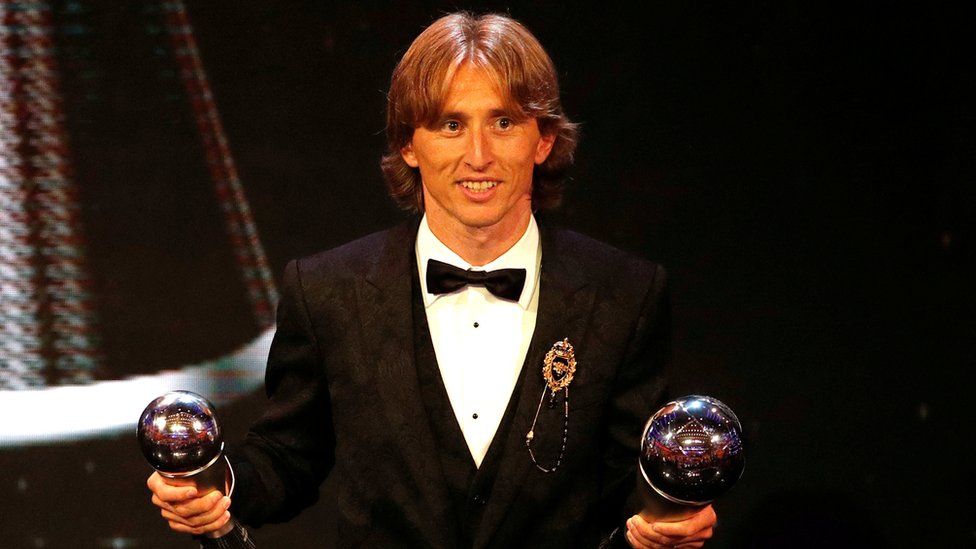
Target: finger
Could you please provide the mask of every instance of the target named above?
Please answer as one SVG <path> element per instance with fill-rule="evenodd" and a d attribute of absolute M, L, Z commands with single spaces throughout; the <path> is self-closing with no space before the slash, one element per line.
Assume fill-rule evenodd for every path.
<path fill-rule="evenodd" d="M 708 535 L 707 536 L 700 533 L 684 538 L 668 538 L 671 540 L 664 546 L 669 547 L 681 548 L 694 547 L 702 547 L 707 539 L 711 537 L 711 530 L 708 530 Z"/>
<path fill-rule="evenodd" d="M 230 501 L 229 498 L 222 498 L 219 492 L 211 492 L 200 498 L 193 498 L 172 503 L 163 501 L 155 495 L 151 498 L 151 502 L 160 509 L 167 511 L 175 515 L 185 518 L 207 513 L 212 513 L 213 511 L 223 499 Z M 223 507 L 229 508 L 229 502 Z"/>
<path fill-rule="evenodd" d="M 660 521 L 653 523 L 652 527 L 654 531 L 662 535 L 674 538 L 685 538 L 693 536 L 699 532 L 713 527 L 716 521 L 716 515 L 711 505 L 703 508 L 693 515 L 683 520 L 675 522 L 664 522 Z"/>
<path fill-rule="evenodd" d="M 666 546 L 651 542 L 650 543 L 646 543 L 639 540 L 629 531 L 625 535 L 626 538 L 631 547 L 635 549 L 665 549 Z"/>
<path fill-rule="evenodd" d="M 153 498 L 166 503 L 174 504 L 185 501 L 189 501 L 197 497 L 197 492 L 191 488 L 162 487 L 158 487 L 153 492 Z"/>
<path fill-rule="evenodd" d="M 213 491 L 201 497 L 193 498 L 179 502 L 171 503 L 171 507 L 170 511 L 177 515 L 186 518 L 207 513 L 213 510 L 222 500 L 224 496 L 218 491 Z"/>
<path fill-rule="evenodd" d="M 169 521 L 169 525 L 170 529 L 176 532 L 197 535 L 201 535 L 209 532 L 213 532 L 219 530 L 225 526 L 231 518 L 230 512 L 225 511 L 223 515 L 219 517 L 217 521 L 211 523 L 203 526 L 193 527 L 174 521 Z"/>
<path fill-rule="evenodd" d="M 200 498 L 193 498 L 172 502 L 166 502 L 154 495 L 151 501 L 155 505 L 161 509 L 186 518 L 211 511 L 221 500 L 221 494 L 218 492 L 212 492 Z"/>
<path fill-rule="evenodd" d="M 670 547 L 680 547 L 684 544 L 695 543 L 703 543 L 712 537 L 713 533 L 713 528 L 708 528 L 689 536 L 683 537 L 672 537 L 666 538 L 669 540 L 666 545 Z"/>
<path fill-rule="evenodd" d="M 187 517 L 176 514 L 164 509 L 160 511 L 164 519 L 173 522 L 177 522 L 192 527 L 198 527 L 210 524 L 220 519 L 229 508 L 231 499 L 224 497 L 210 510 L 201 514 Z"/>
<path fill-rule="evenodd" d="M 676 549 L 685 549 L 700 548 L 704 546 L 704 541 L 697 541 L 695 542 L 687 543 L 683 543 L 675 546 Z"/>
<path fill-rule="evenodd" d="M 167 510 L 173 513 L 174 509 L 170 503 L 163 501 L 154 494 L 151 499 L 152 503 L 159 508 Z"/>
<path fill-rule="evenodd" d="M 646 522 L 643 518 L 638 515 L 633 515 L 627 522 L 627 526 L 628 532 L 631 532 L 635 540 L 645 545 L 656 546 L 669 546 L 678 540 L 674 540 L 658 533 L 653 530 L 650 523 Z"/>
<path fill-rule="evenodd" d="M 147 486 L 151 492 L 161 500 L 168 502 L 174 502 L 188 499 L 197 495 L 197 491 L 192 481 L 185 479 L 168 479 L 162 476 L 157 473 L 153 473 L 147 480 Z"/>
<path fill-rule="evenodd" d="M 631 547 L 635 549 L 642 549 L 647 547 L 651 547 L 646 540 L 638 539 L 632 531 L 629 528 L 625 533 L 626 539 Z"/>

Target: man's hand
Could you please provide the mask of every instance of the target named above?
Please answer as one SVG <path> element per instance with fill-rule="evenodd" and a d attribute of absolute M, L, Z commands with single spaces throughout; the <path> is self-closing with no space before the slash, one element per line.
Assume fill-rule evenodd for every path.
<path fill-rule="evenodd" d="M 703 546 L 706 540 L 712 537 L 714 527 L 718 518 L 710 504 L 686 519 L 676 522 L 668 522 L 658 521 L 650 524 L 638 515 L 632 517 L 626 522 L 627 529 L 626 538 L 632 547 L 636 549 L 685 548 L 699 548 Z"/>
<path fill-rule="evenodd" d="M 162 517 L 166 520 L 173 531 L 196 535 L 206 535 L 210 537 L 219 537 L 229 532 L 234 527 L 228 509 L 231 503 L 230 498 L 225 496 L 219 491 L 213 491 L 198 497 L 194 481 L 187 479 L 174 479 L 164 477 L 155 472 L 147 479 L 147 486 L 153 494 L 151 502 L 160 509 Z"/>

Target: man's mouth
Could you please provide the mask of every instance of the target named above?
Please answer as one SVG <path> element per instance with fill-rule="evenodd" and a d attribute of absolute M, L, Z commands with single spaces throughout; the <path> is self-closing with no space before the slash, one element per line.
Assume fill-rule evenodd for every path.
<path fill-rule="evenodd" d="M 470 181 L 466 180 L 459 182 L 461 186 L 470 191 L 476 193 L 485 192 L 497 186 L 500 182 L 498 181 Z"/>

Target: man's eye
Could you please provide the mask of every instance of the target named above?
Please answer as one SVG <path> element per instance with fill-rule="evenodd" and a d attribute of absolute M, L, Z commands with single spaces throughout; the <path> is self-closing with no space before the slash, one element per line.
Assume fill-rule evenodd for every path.
<path fill-rule="evenodd" d="M 459 122 L 455 120 L 451 120 L 444 122 L 443 127 L 446 131 L 451 132 L 455 132 L 459 131 L 461 127 Z"/>
<path fill-rule="evenodd" d="M 498 128 L 504 130 L 508 130 L 514 126 L 514 122 L 512 119 L 503 117 L 498 119 L 496 123 Z"/>

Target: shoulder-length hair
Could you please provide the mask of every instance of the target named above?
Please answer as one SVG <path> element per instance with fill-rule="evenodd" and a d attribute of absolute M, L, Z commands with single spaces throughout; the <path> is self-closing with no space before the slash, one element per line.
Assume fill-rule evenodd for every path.
<path fill-rule="evenodd" d="M 401 149 L 410 143 L 415 128 L 429 126 L 437 122 L 454 75 L 462 64 L 469 63 L 486 71 L 511 104 L 506 106 L 516 115 L 535 118 L 543 135 L 555 135 L 554 145 L 546 161 L 534 167 L 532 195 L 533 210 L 551 208 L 561 201 L 563 175 L 572 162 L 578 138 L 578 127 L 563 113 L 554 64 L 537 39 L 520 23 L 508 17 L 495 14 L 476 16 L 464 11 L 440 17 L 415 39 L 394 70 L 388 95 L 386 132 L 388 149 L 381 161 L 381 167 L 391 196 L 401 208 L 418 212 L 424 211 L 423 192 L 419 169 L 410 167 L 402 158 Z"/>

